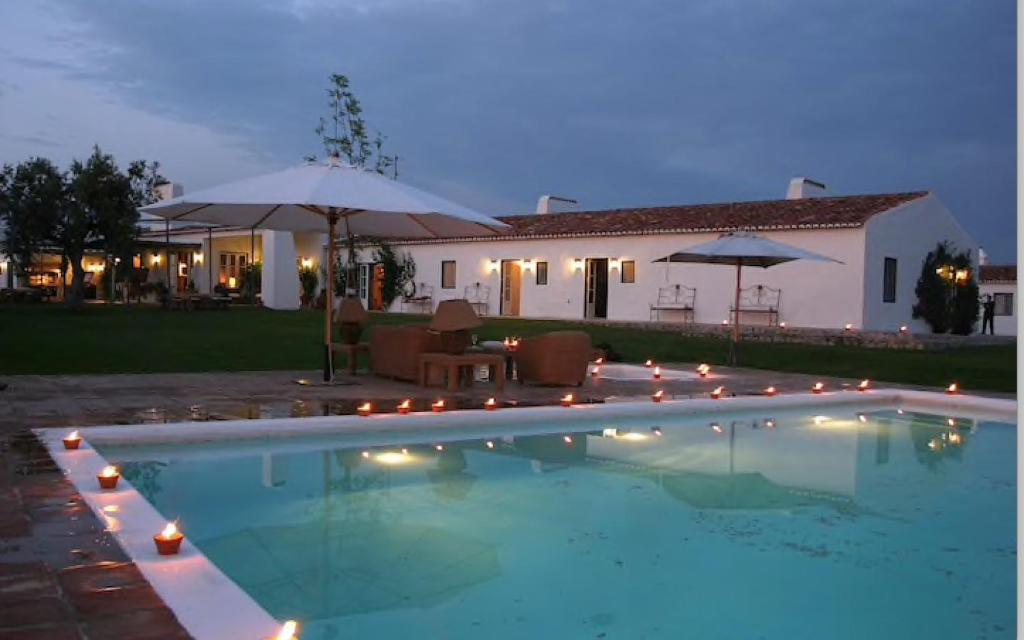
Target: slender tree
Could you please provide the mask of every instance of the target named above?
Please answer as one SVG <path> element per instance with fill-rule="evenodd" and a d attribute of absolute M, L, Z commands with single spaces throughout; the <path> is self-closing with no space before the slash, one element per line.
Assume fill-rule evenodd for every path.
<path fill-rule="evenodd" d="M 371 137 L 363 115 L 362 104 L 352 91 L 349 79 L 343 74 L 331 74 L 327 91 L 328 101 L 328 113 L 326 117 L 321 117 L 314 131 L 320 139 L 325 154 L 329 157 L 339 157 L 355 167 L 372 170 L 382 175 L 390 174 L 393 179 L 397 179 L 398 156 L 384 153 L 385 137 L 378 131 Z M 348 254 L 346 274 L 346 289 L 355 289 L 356 275 L 356 239 L 351 233 L 347 233 L 346 244 Z M 316 160 L 314 156 L 307 156 L 307 160 Z"/>

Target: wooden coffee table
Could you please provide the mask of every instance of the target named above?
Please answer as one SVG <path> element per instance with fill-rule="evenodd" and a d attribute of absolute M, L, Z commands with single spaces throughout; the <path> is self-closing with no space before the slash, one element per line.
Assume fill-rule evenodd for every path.
<path fill-rule="evenodd" d="M 505 379 L 505 357 L 501 355 L 479 352 L 471 352 L 456 355 L 444 353 L 425 353 L 420 355 L 419 366 L 420 377 L 419 382 L 421 386 L 428 386 L 431 367 L 441 367 L 447 370 L 447 388 L 451 393 L 459 390 L 461 383 L 461 373 L 464 368 L 478 366 L 487 366 L 496 372 L 492 377 L 498 391 L 503 391 Z M 472 376 L 468 379 L 472 382 Z"/>

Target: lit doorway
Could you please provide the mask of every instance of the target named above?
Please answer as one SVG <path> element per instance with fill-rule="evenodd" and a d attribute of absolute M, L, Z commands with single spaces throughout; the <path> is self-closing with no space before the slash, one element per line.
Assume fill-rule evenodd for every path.
<path fill-rule="evenodd" d="M 501 283 L 500 316 L 520 316 L 520 301 L 522 277 L 520 264 L 518 260 L 501 260 Z"/>
<path fill-rule="evenodd" d="M 607 318 L 608 288 L 608 258 L 600 259 L 587 259 L 585 265 L 585 318 Z"/>

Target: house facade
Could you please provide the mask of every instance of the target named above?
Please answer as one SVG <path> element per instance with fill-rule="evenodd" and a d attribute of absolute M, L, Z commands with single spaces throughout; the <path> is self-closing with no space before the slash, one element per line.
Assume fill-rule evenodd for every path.
<path fill-rule="evenodd" d="M 842 329 L 848 324 L 857 329 L 895 331 L 906 325 L 914 331 L 928 331 L 925 323 L 912 318 L 915 285 L 925 256 L 944 240 L 977 259 L 979 248 L 938 198 L 929 192 L 810 198 L 803 190 L 793 188 L 784 200 L 566 213 L 542 213 L 501 218 L 513 227 L 511 234 L 496 238 L 458 238 L 394 243 L 395 247 L 408 252 L 417 264 L 417 298 L 430 297 L 429 307 L 449 298 L 468 298 L 487 314 L 536 318 L 676 321 L 715 324 L 729 321 L 734 298 L 736 269 L 718 265 L 655 263 L 658 259 L 681 249 L 709 241 L 726 232 L 747 231 L 834 258 L 838 263 L 792 262 L 767 269 L 743 268 L 744 301 L 740 305 L 742 323 L 783 322 L 788 326 Z M 685 304 L 658 304 L 675 292 L 684 292 Z M 359 287 L 364 300 L 373 308 L 372 284 Z M 427 304 L 412 302 L 414 309 L 428 311 Z M 393 310 L 410 306 L 399 300 Z M 766 307 L 776 307 L 776 314 L 765 313 Z M 359 260 L 370 259 L 364 251 Z"/>

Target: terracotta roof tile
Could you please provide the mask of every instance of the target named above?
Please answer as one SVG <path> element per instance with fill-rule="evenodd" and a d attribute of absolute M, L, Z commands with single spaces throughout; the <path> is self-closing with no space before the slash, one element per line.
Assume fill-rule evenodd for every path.
<path fill-rule="evenodd" d="M 815 198 L 636 208 L 532 215 L 506 216 L 498 218 L 514 227 L 510 235 L 518 236 L 598 235 L 625 235 L 654 233 L 744 230 L 805 229 L 861 226 L 872 216 L 907 202 L 928 195 L 926 191 L 903 193 Z"/>
<path fill-rule="evenodd" d="M 1017 270 L 1016 265 L 982 265 L 980 268 L 980 278 L 981 282 L 1011 282 L 1015 283 L 1017 279 Z"/>

